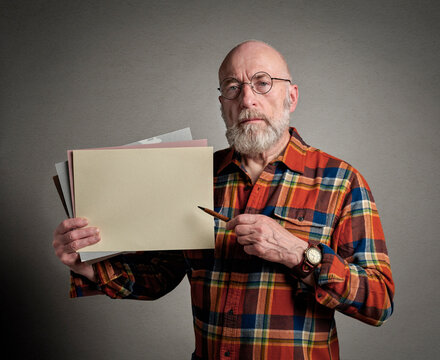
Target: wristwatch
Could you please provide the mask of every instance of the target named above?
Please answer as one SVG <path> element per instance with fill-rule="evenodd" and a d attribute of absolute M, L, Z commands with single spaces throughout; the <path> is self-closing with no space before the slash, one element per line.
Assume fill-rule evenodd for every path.
<path fill-rule="evenodd" d="M 322 259 L 322 253 L 320 248 L 317 244 L 309 243 L 308 247 L 305 251 L 302 261 L 292 269 L 293 273 L 299 278 L 302 279 L 306 277 L 313 272 L 314 269 L 321 263 Z"/>

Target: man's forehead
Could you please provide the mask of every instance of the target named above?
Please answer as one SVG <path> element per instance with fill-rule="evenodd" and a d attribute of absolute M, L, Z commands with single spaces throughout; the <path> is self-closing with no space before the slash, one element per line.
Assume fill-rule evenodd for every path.
<path fill-rule="evenodd" d="M 266 66 L 257 66 L 255 67 L 247 68 L 242 71 L 233 71 L 235 70 L 227 71 L 221 73 L 219 79 L 220 81 L 231 78 L 241 81 L 245 81 L 249 80 L 253 77 L 258 73 L 264 73 L 268 74 L 273 77 L 277 77 L 279 75 L 273 75 L 278 73 L 276 73 Z"/>
<path fill-rule="evenodd" d="M 287 66 L 281 54 L 268 45 L 256 42 L 258 43 L 248 43 L 234 49 L 227 55 L 219 69 L 219 80 L 221 81 L 226 78 L 233 77 L 242 80 L 245 78 L 250 78 L 257 72 L 263 71 L 268 73 L 272 76 L 289 76 Z"/>

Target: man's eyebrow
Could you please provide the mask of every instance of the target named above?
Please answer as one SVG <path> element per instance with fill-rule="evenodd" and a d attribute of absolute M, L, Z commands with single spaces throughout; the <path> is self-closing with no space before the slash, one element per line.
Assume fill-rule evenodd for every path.
<path fill-rule="evenodd" d="M 221 83 L 228 82 L 235 82 L 233 81 L 239 82 L 239 80 L 233 77 L 228 77 L 224 78 L 221 82 Z"/>

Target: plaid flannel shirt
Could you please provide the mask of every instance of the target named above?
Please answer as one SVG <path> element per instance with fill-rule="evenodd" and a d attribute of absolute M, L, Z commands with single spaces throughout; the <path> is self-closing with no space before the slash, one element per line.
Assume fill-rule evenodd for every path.
<path fill-rule="evenodd" d="M 103 293 L 113 298 L 155 299 L 174 289 L 186 274 L 190 283 L 196 347 L 192 359 L 339 359 L 339 349 L 334 317 L 335 310 L 372 325 L 381 325 L 392 314 L 394 286 L 381 224 L 371 192 L 364 178 L 348 164 L 304 143 L 293 127 L 291 139 L 284 152 L 266 167 L 257 182 L 253 184 L 240 162 L 240 157 L 229 148 L 215 153 L 214 196 L 215 210 L 231 218 L 243 213 L 262 214 L 272 217 L 293 234 L 305 241 L 320 241 L 324 259 L 314 273 L 316 285 L 311 287 L 298 280 L 287 267 L 246 254 L 237 242 L 233 231 L 226 231 L 223 222 L 215 220 L 216 237 L 214 250 L 152 252 L 122 255 L 94 264 L 99 284 L 93 284 L 73 273 L 71 279 L 71 297 Z"/>

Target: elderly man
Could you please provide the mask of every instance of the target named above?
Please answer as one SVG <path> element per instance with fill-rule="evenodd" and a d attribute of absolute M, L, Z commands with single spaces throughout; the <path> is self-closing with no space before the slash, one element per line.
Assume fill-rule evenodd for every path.
<path fill-rule="evenodd" d="M 394 286 L 381 224 L 371 192 L 364 178 L 348 164 L 306 144 L 294 128 L 289 128 L 289 115 L 295 110 L 298 99 L 298 87 L 292 83 L 287 65 L 281 54 L 267 44 L 256 41 L 247 41 L 237 46 L 226 56 L 219 70 L 220 102 L 230 148 L 217 152 L 214 157 L 214 209 L 231 218 L 227 224 L 216 221 L 215 250 L 152 252 L 122 255 L 91 265 L 80 263 L 75 251 L 100 240 L 99 229 L 87 227 L 87 219 L 66 219 L 56 229 L 53 242 L 56 254 L 72 270 L 71 297 L 102 293 L 114 298 L 155 299 L 173 290 L 186 274 L 190 282 L 196 344 L 192 359 L 338 359 L 339 351 L 334 315 L 335 310 L 378 327 L 392 314 Z"/>

